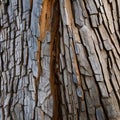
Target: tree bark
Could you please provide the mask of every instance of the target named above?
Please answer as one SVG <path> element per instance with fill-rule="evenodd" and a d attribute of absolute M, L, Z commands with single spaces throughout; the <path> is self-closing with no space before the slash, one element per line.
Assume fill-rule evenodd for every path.
<path fill-rule="evenodd" d="M 118 0 L 0 0 L 0 120 L 120 120 L 120 1 Z"/>

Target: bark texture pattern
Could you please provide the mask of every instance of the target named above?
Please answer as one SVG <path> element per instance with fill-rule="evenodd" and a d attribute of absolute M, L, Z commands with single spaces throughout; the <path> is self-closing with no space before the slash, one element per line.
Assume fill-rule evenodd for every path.
<path fill-rule="evenodd" d="M 120 120 L 120 1 L 118 0 L 0 0 L 0 120 Z"/>

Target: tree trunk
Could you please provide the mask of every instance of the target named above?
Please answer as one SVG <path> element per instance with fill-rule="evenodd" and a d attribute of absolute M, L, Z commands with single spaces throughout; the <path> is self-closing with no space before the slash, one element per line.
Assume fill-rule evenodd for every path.
<path fill-rule="evenodd" d="M 118 0 L 0 0 L 0 120 L 120 120 L 120 1 Z"/>

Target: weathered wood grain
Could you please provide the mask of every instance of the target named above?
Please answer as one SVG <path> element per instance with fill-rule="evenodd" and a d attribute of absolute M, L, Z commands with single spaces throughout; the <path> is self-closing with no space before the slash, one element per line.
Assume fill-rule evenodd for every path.
<path fill-rule="evenodd" d="M 0 0 L 0 120 L 120 120 L 120 1 L 118 0 Z"/>

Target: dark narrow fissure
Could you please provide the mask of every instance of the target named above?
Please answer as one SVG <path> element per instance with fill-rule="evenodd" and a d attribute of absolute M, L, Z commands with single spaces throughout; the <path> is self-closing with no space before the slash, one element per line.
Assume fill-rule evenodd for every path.
<path fill-rule="evenodd" d="M 51 46 L 50 50 L 51 54 L 50 65 L 50 80 L 51 90 L 53 97 L 53 116 L 52 120 L 62 120 L 61 110 L 60 106 L 61 102 L 60 87 L 59 72 L 60 74 L 60 66 L 59 62 L 60 63 L 59 59 L 60 47 L 60 35 L 59 30 L 60 18 L 60 14 L 59 1 L 55 0 L 53 6 L 52 11 L 53 11 L 52 15 L 51 26 L 50 25 L 51 29 Z"/>

